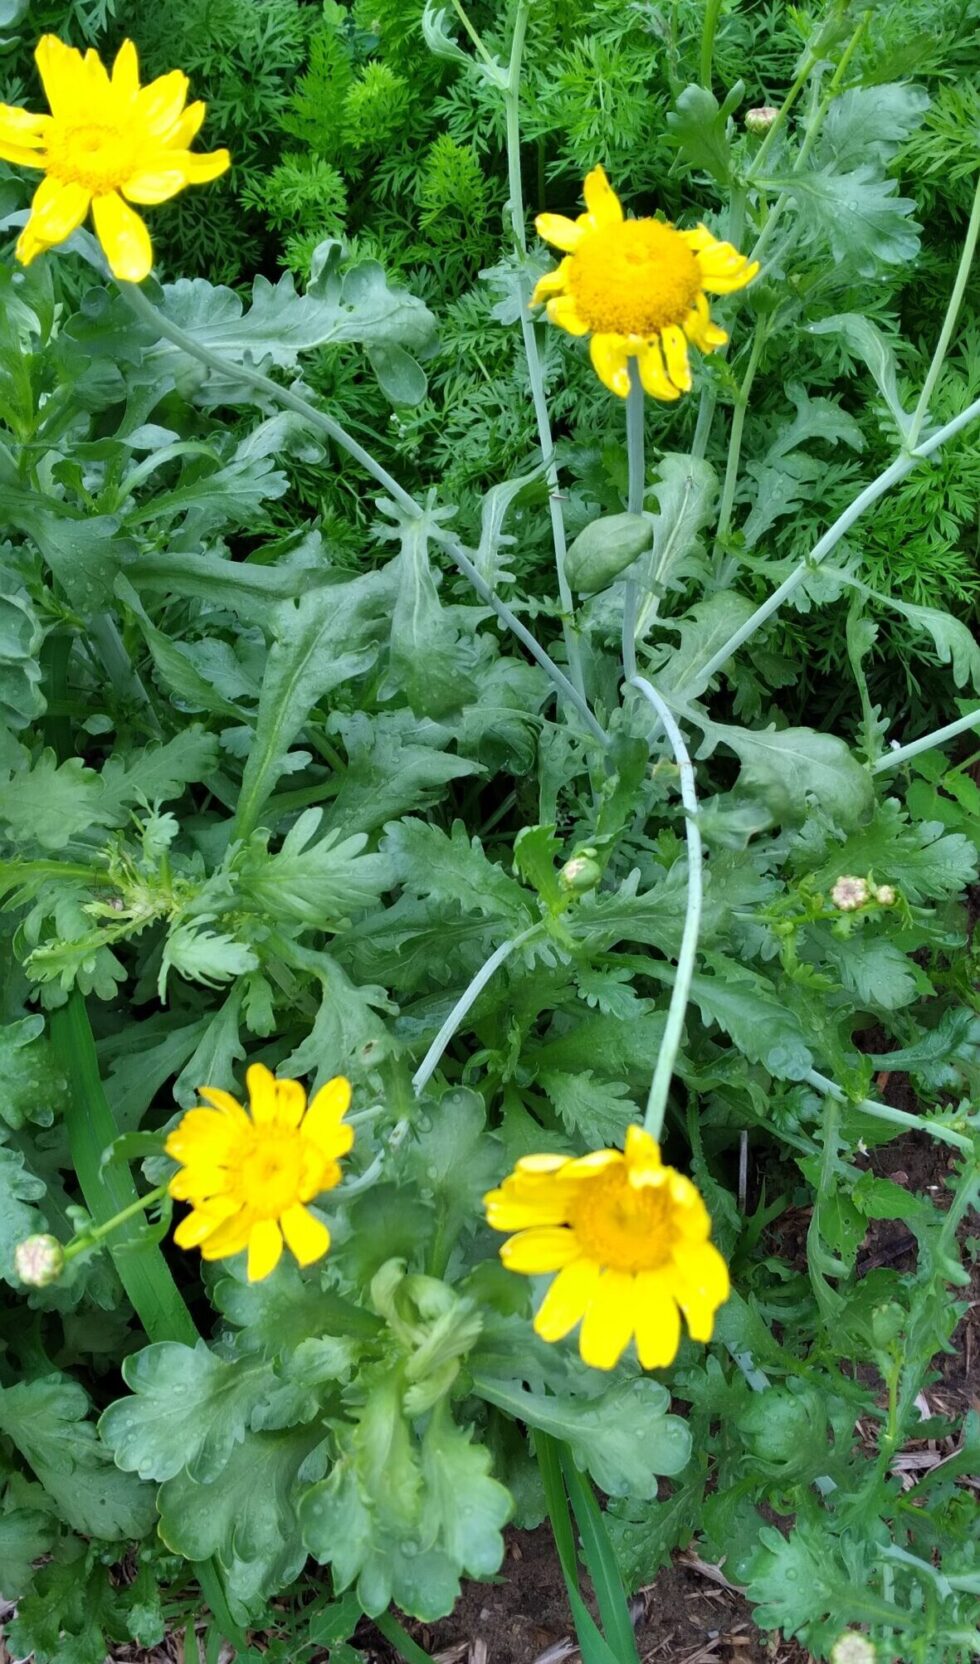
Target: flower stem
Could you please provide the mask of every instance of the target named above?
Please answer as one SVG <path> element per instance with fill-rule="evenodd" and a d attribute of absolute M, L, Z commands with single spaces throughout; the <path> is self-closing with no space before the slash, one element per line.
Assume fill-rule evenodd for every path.
<path fill-rule="evenodd" d="M 980 230 L 980 174 L 978 174 L 971 214 L 956 276 L 938 341 L 910 425 L 906 440 L 907 448 L 914 449 L 927 415 L 930 401 L 943 366 L 967 284 Z"/>
<path fill-rule="evenodd" d="M 529 309 L 521 302 L 520 321 L 534 413 L 549 492 L 549 508 L 564 639 L 571 680 L 581 698 L 585 697 L 580 650 L 574 620 L 574 603 L 565 570 L 567 544 L 554 443 L 535 328 Z M 520 88 L 523 53 L 531 0 L 521 0 L 515 17 L 507 82 L 504 94 L 510 213 L 515 246 L 520 255 L 526 255 L 527 245 L 520 140 Z"/>
<path fill-rule="evenodd" d="M 862 514 L 894 485 L 912 471 L 918 462 L 926 458 L 980 415 L 980 398 L 912 451 L 900 453 L 886 469 L 859 494 L 820 539 L 810 554 L 797 565 L 789 576 L 711 658 L 698 674 L 704 685 L 762 625 L 782 606 L 783 602 L 799 588 L 809 574 L 836 546 Z M 678 690 L 678 702 L 686 697 L 684 690 Z"/>
<path fill-rule="evenodd" d="M 680 1045 L 693 975 L 701 920 L 703 892 L 703 846 L 698 821 L 698 807 L 694 769 L 682 734 L 668 706 L 648 681 L 640 676 L 634 676 L 629 684 L 637 689 L 657 713 L 669 739 L 678 768 L 681 797 L 686 814 L 685 828 L 688 854 L 688 883 L 686 916 L 664 1034 L 650 1088 L 644 1125 L 655 1139 L 660 1137 L 674 1065 Z"/>
<path fill-rule="evenodd" d="M 485 962 L 456 1002 L 431 1044 L 422 1062 L 412 1078 L 412 1088 L 416 1095 L 420 1095 L 436 1068 L 447 1046 L 479 995 L 498 969 L 513 952 L 542 930 L 541 922 L 537 921 L 524 931 L 502 943 Z"/>
<path fill-rule="evenodd" d="M 878 774 L 902 765 L 916 755 L 944 744 L 961 733 L 980 726 L 980 707 L 960 718 L 920 738 L 881 756 L 871 766 L 871 773 Z"/>
<path fill-rule="evenodd" d="M 816 1071 L 809 1071 L 804 1078 L 822 1094 L 872 1117 L 908 1129 L 913 1129 L 924 1132 L 941 1141 L 954 1146 L 969 1155 L 973 1154 L 974 1145 L 970 1138 L 941 1123 L 864 1098 L 852 1101 L 843 1090 L 832 1081 Z"/>
<path fill-rule="evenodd" d="M 113 1216 L 84 1230 L 64 1247 L 64 1256 L 66 1261 L 89 1249 L 109 1235 L 125 1222 L 148 1209 L 167 1195 L 167 1185 L 160 1185 L 139 1198 Z"/>
<path fill-rule="evenodd" d="M 635 357 L 630 357 L 628 363 L 630 382 L 626 411 L 628 470 L 628 513 L 642 514 L 645 492 L 644 419 L 644 394 Z M 637 673 L 636 648 L 636 629 L 638 605 L 638 586 L 635 578 L 628 578 L 625 585 L 622 633 L 622 655 L 625 679 L 630 681 Z"/>
<path fill-rule="evenodd" d="M 727 459 L 719 509 L 715 546 L 716 561 L 722 552 L 722 547 L 729 533 L 740 464 L 741 448 L 749 397 L 762 355 L 767 333 L 767 320 L 761 317 L 756 324 L 747 366 L 734 406 Z"/>
<path fill-rule="evenodd" d="M 423 511 L 420 505 L 392 476 L 340 423 L 298 394 L 245 363 L 223 359 L 171 321 L 150 302 L 137 285 L 119 281 L 119 291 L 139 318 L 184 352 L 223 376 L 231 371 L 278 404 L 293 411 L 343 449 L 373 477 L 405 512 L 420 517 Z M 436 527 L 430 533 L 499 618 L 516 635 L 562 695 L 575 708 L 589 732 L 603 746 L 609 744 L 606 735 L 594 717 L 587 702 L 512 611 L 487 585 L 455 536 Z"/>
<path fill-rule="evenodd" d="M 700 85 L 710 92 L 712 84 L 712 71 L 714 44 L 717 25 L 722 0 L 707 0 L 702 31 L 700 62 Z"/>

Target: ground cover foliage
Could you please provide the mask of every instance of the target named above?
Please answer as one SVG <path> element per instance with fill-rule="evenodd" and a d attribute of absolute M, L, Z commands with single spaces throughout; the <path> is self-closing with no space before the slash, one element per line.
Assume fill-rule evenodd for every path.
<path fill-rule="evenodd" d="M 5 839 L 0 1102 L 0 1589 L 19 1603 L 10 1645 L 52 1664 L 97 1664 L 117 1641 L 151 1644 L 206 1603 L 227 1636 L 264 1626 L 283 1653 L 313 1642 L 350 1664 L 360 1614 L 445 1615 L 465 1578 L 498 1571 L 505 1522 L 536 1525 L 554 1505 L 556 1447 L 574 1505 L 582 1474 L 600 1491 L 621 1577 L 635 1587 L 687 1543 L 747 1591 L 757 1619 L 828 1659 L 844 1630 L 865 1630 L 881 1657 L 944 1664 L 980 1650 L 975 1492 L 980 1423 L 922 1419 L 922 1402 L 962 1315 L 976 1193 L 980 1024 L 967 910 L 980 822 L 969 735 L 891 762 L 888 751 L 977 708 L 977 427 L 954 425 L 980 394 L 980 326 L 960 259 L 976 215 L 976 4 L 666 5 L 570 0 L 471 9 L 484 57 L 454 12 L 412 0 L 0 1 L 0 98 L 36 103 L 31 53 L 44 28 L 109 55 L 128 34 L 151 74 L 180 63 L 209 107 L 205 138 L 234 152 L 231 178 L 155 212 L 156 272 L 140 306 L 111 280 L 88 233 L 24 271 L 11 254 L 30 186 L 0 163 L 0 574 L 0 831 Z M 503 1270 L 480 1201 L 522 1154 L 615 1146 L 644 1113 L 690 915 L 692 856 L 675 754 L 653 709 L 624 676 L 621 636 L 633 593 L 637 664 L 688 736 L 706 854 L 698 950 L 664 1129 L 665 1154 L 705 1196 L 734 1284 L 707 1349 L 686 1339 L 673 1367 L 644 1375 L 632 1353 L 611 1373 L 533 1335 L 528 1281 Z M 601 161 L 628 206 L 760 247 L 761 278 L 717 309 L 733 339 L 676 405 L 646 404 L 642 541 L 624 567 L 621 520 L 630 491 L 623 410 L 567 335 L 521 321 L 549 254 L 512 234 L 505 65 L 525 23 L 519 159 L 529 211 L 578 211 L 582 175 Z M 161 1140 L 204 1083 L 238 1093 L 252 1061 L 315 1086 L 342 1072 L 353 1084 L 356 1145 L 324 1210 L 334 1241 L 322 1263 L 248 1284 L 240 1258 L 207 1266 L 172 1247 L 168 1201 L 94 1240 L 49 1287 L 24 1287 L 14 1250 L 30 1234 L 95 1232 L 172 1173 Z M 952 1158 L 943 1187 L 918 1196 L 874 1171 L 874 1152 L 913 1124 Z M 551 489 L 534 407 L 547 393 L 564 525 L 586 576 L 570 610 L 556 583 Z M 948 424 L 954 431 L 800 570 L 862 489 Z M 907 1439 L 956 1433 L 960 1452 L 905 1492 L 891 1462 Z M 909 1269 L 857 1270 L 868 1231 L 895 1219 L 916 1238 Z M 591 719 L 501 618 L 501 603 L 584 691 Z M 739 651 L 713 662 L 767 596 L 796 572 L 796 587 Z M 963 299 L 927 408 L 919 396 L 956 285 Z M 874 1083 L 883 1068 L 908 1075 L 915 1109 L 889 1112 Z M 779 1221 L 793 1208 L 807 1214 L 806 1260 L 780 1248 Z M 752 132 L 744 117 L 796 89 L 784 123 Z M 390 474 L 389 490 L 336 439 L 338 421 Z M 843 877 L 864 882 L 860 906 L 834 902 Z M 453 1013 L 442 1055 L 422 1061 Z"/>

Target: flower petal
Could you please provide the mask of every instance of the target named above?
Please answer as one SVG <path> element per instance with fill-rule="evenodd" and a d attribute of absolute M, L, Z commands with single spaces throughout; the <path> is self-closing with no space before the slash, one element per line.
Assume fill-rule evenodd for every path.
<path fill-rule="evenodd" d="M 246 1081 L 249 1097 L 249 1111 L 253 1121 L 256 1125 L 274 1121 L 276 1114 L 276 1076 L 263 1064 L 257 1063 L 250 1066 L 246 1071 Z"/>
<path fill-rule="evenodd" d="M 317 1218 L 302 1204 L 297 1204 L 285 1210 L 281 1217 L 280 1223 L 287 1245 L 301 1266 L 312 1264 L 328 1251 L 331 1239 L 329 1230 L 323 1222 Z"/>
<path fill-rule="evenodd" d="M 207 107 L 203 101 L 196 101 L 184 108 L 173 124 L 160 137 L 161 146 L 184 148 L 190 145 L 203 123 Z"/>
<path fill-rule="evenodd" d="M 247 1128 L 249 1124 L 249 1118 L 244 1108 L 233 1095 L 221 1089 L 205 1086 L 197 1088 L 197 1095 L 205 1100 L 207 1104 L 211 1105 L 233 1120 L 237 1126 Z"/>
<path fill-rule="evenodd" d="M 667 377 L 659 344 L 656 339 L 651 339 L 645 345 L 643 350 L 637 355 L 640 376 L 645 392 L 662 401 L 669 402 L 679 398 L 679 391 Z"/>
<path fill-rule="evenodd" d="M 245 1249 L 248 1244 L 251 1232 L 255 1223 L 254 1216 L 247 1209 L 241 1208 L 207 1237 L 201 1246 L 202 1257 L 207 1260 L 211 1260 L 231 1257 Z"/>
<path fill-rule="evenodd" d="M 535 226 L 539 236 L 546 241 L 568 253 L 574 252 L 587 232 L 587 228 L 578 224 L 564 216 L 552 213 L 540 213 L 535 220 Z"/>
<path fill-rule="evenodd" d="M 40 183 L 33 198 L 31 216 L 21 232 L 16 251 L 18 260 L 26 265 L 38 254 L 64 241 L 84 220 L 91 201 L 91 193 L 79 184 L 66 184 L 47 175 Z"/>
<path fill-rule="evenodd" d="M 630 381 L 625 338 L 621 334 L 609 333 L 597 333 L 592 336 L 590 343 L 590 355 L 593 366 L 599 378 L 608 389 L 620 397 L 625 398 L 629 392 Z"/>
<path fill-rule="evenodd" d="M 332 1156 L 337 1153 L 335 1140 L 341 1122 L 350 1107 L 352 1092 L 350 1081 L 342 1076 L 336 1076 L 327 1081 L 313 1096 L 302 1124 L 303 1133 L 321 1148 L 326 1155 Z"/>
<path fill-rule="evenodd" d="M 545 1226 L 522 1230 L 503 1243 L 500 1250 L 501 1261 L 509 1271 L 531 1275 L 556 1271 L 580 1256 L 581 1246 L 572 1230 L 555 1226 Z"/>
<path fill-rule="evenodd" d="M 700 1341 L 710 1340 L 713 1330 L 715 1312 L 727 1299 L 730 1292 L 730 1283 L 727 1265 L 718 1250 L 711 1243 L 704 1243 L 694 1248 L 683 1248 L 675 1253 L 674 1268 L 676 1279 L 674 1286 L 676 1299 L 683 1312 L 693 1339 Z"/>
<path fill-rule="evenodd" d="M 128 201 L 143 205 L 155 205 L 170 199 L 189 183 L 186 174 L 180 167 L 138 174 L 127 180 L 120 188 Z"/>
<path fill-rule="evenodd" d="M 231 155 L 227 149 L 223 148 L 209 153 L 194 153 L 187 151 L 179 153 L 179 164 L 185 174 L 187 184 L 201 184 L 209 182 L 225 173 L 231 167 Z"/>
<path fill-rule="evenodd" d="M 589 324 L 579 315 L 574 297 L 569 294 L 560 294 L 547 301 L 547 314 L 550 321 L 575 336 L 585 336 L 589 331 Z"/>
<path fill-rule="evenodd" d="M 238 1125 L 214 1109 L 193 1108 L 186 1113 L 168 1135 L 164 1148 L 172 1158 L 183 1163 L 202 1159 L 219 1162 L 229 1155 L 240 1137 Z"/>
<path fill-rule="evenodd" d="M 253 1224 L 248 1240 L 247 1278 L 250 1283 L 262 1280 L 274 1270 L 282 1254 L 283 1240 L 279 1225 L 273 1220 L 262 1220 Z"/>
<path fill-rule="evenodd" d="M 551 1342 L 559 1340 L 569 1333 L 579 1321 L 592 1299 L 599 1282 L 600 1268 L 597 1262 L 584 1256 L 571 1262 L 560 1271 L 548 1290 L 534 1320 L 533 1329 L 543 1340 Z"/>
<path fill-rule="evenodd" d="M 622 223 L 624 217 L 620 202 L 608 179 L 602 166 L 598 165 L 585 177 L 583 194 L 590 218 L 596 228 L 603 229 Z"/>
<path fill-rule="evenodd" d="M 122 280 L 137 283 L 142 282 L 152 269 L 152 247 L 147 229 L 143 221 L 116 191 L 94 198 L 92 206 L 96 232 L 107 257 L 113 275 Z"/>
<path fill-rule="evenodd" d="M 181 70 L 174 70 L 156 79 L 141 90 L 138 96 L 138 112 L 141 120 L 152 137 L 161 138 L 171 130 L 183 112 L 189 88 L 188 78 Z"/>
<path fill-rule="evenodd" d="M 50 122 L 50 117 L 34 114 L 21 108 L 0 103 L 0 159 L 21 166 L 41 168 L 45 165 L 39 154 L 45 144 L 46 130 Z"/>
<path fill-rule="evenodd" d="M 636 1279 L 636 1299 L 635 1324 L 638 1359 L 644 1369 L 664 1368 L 672 1362 L 678 1350 L 681 1332 L 679 1311 L 671 1289 L 670 1278 L 661 1271 L 639 1273 Z"/>
<path fill-rule="evenodd" d="M 45 34 L 40 39 L 35 50 L 35 59 L 49 107 L 53 115 L 59 118 L 70 117 L 84 106 L 88 79 L 81 53 L 52 34 Z"/>
<path fill-rule="evenodd" d="M 567 257 L 552 271 L 544 274 L 538 281 L 533 292 L 530 303 L 532 307 L 538 306 L 552 296 L 562 293 L 566 287 L 570 262 Z"/>
<path fill-rule="evenodd" d="M 128 102 L 133 100 L 139 91 L 139 69 L 137 49 L 134 42 L 127 38 L 120 47 L 115 58 L 110 77 L 113 94 L 121 100 Z"/>
<path fill-rule="evenodd" d="M 666 363 L 666 369 L 672 383 L 682 391 L 689 391 L 691 386 L 691 376 L 686 339 L 680 327 L 675 324 L 664 326 L 660 332 L 660 341 Z"/>
<path fill-rule="evenodd" d="M 185 1248 L 197 1247 L 227 1219 L 240 1210 L 232 1198 L 216 1198 L 205 1207 L 190 1211 L 180 1222 L 173 1233 L 173 1240 L 178 1247 Z"/>
<path fill-rule="evenodd" d="M 711 321 L 708 303 L 705 295 L 701 293 L 696 296 L 693 309 L 683 323 L 684 331 L 688 338 L 703 353 L 711 353 L 727 343 L 729 334 Z"/>
<path fill-rule="evenodd" d="M 584 1362 L 592 1367 L 606 1370 L 614 1368 L 629 1344 L 634 1331 L 637 1304 L 634 1273 L 607 1269 L 602 1275 L 593 1294 L 583 1320 L 579 1343 L 580 1354 Z"/>

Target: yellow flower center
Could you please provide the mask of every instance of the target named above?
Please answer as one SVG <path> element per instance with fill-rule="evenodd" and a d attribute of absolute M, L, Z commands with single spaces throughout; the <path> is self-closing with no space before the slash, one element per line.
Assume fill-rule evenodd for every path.
<path fill-rule="evenodd" d="M 228 1169 L 228 1193 L 260 1219 L 277 1218 L 294 1203 L 308 1200 L 323 1188 L 327 1188 L 327 1169 L 335 1164 L 324 1160 L 314 1144 L 295 1131 L 272 1125 L 255 1127 L 249 1135 L 242 1138 L 241 1145 Z"/>
<path fill-rule="evenodd" d="M 642 217 L 585 234 L 569 263 L 567 283 L 579 314 L 593 332 L 651 336 L 666 326 L 681 324 L 688 315 L 703 284 L 697 258 L 678 231 L 654 219 Z"/>
<path fill-rule="evenodd" d="M 72 125 L 53 122 L 48 138 L 45 165 L 47 172 L 65 184 L 78 184 L 96 196 L 115 191 L 133 175 L 135 154 L 131 137 L 116 127 L 95 123 Z"/>
<path fill-rule="evenodd" d="M 668 1185 L 634 1187 L 629 1183 L 625 1166 L 616 1165 L 581 1183 L 580 1192 L 570 1213 L 569 1222 L 586 1255 L 608 1268 L 628 1272 L 658 1269 L 670 1260 L 674 1243 L 673 1206 Z"/>

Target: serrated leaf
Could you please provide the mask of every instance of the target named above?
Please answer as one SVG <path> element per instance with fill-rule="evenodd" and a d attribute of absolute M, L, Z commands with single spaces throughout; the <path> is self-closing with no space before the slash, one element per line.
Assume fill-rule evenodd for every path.
<path fill-rule="evenodd" d="M 865 931 L 842 939 L 831 938 L 822 945 L 822 954 L 835 969 L 844 986 L 862 1006 L 873 1009 L 896 1010 L 907 1005 L 918 995 L 932 991 L 925 974 L 911 962 L 896 944 L 884 939 L 872 937 Z"/>
<path fill-rule="evenodd" d="M 392 1049 L 393 1041 L 378 1012 L 390 1013 L 396 1010 L 383 987 L 372 984 L 355 984 L 336 961 L 323 953 L 319 957 L 322 998 L 312 1029 L 280 1066 L 280 1074 L 312 1077 L 311 1092 L 339 1071 L 349 1076 L 356 1084 L 370 1074 Z"/>
<path fill-rule="evenodd" d="M 100 811 L 103 816 L 121 819 L 126 806 L 142 800 L 152 803 L 170 800 L 181 795 L 186 785 L 206 781 L 217 766 L 218 746 L 216 737 L 193 723 L 166 742 L 131 751 L 123 758 L 109 758 L 102 771 L 103 795 Z"/>
<path fill-rule="evenodd" d="M 725 644 L 755 610 L 751 601 L 732 590 L 725 590 L 695 604 L 683 618 L 658 620 L 658 628 L 678 633 L 680 639 L 677 645 L 669 648 L 657 646 L 653 660 L 658 691 L 668 695 L 674 693 L 683 702 L 697 699 L 708 685 L 702 673 L 716 651 Z"/>
<path fill-rule="evenodd" d="M 904 83 L 884 83 L 848 88 L 833 101 L 824 120 L 816 152 L 816 161 L 843 173 L 870 161 L 885 166 L 922 120 L 930 102 L 929 94 L 922 88 Z"/>
<path fill-rule="evenodd" d="M 560 840 L 556 838 L 554 824 L 523 827 L 514 840 L 514 865 L 526 882 L 536 890 L 539 897 L 551 913 L 556 914 L 562 911 L 567 899 L 560 888 L 555 867 L 555 860 L 562 848 Z"/>
<path fill-rule="evenodd" d="M 56 1374 L 0 1389 L 0 1428 L 16 1445 L 54 1501 L 60 1514 L 76 1532 L 102 1539 L 140 1538 L 151 1528 L 155 1511 L 152 1491 L 131 1475 L 121 1472 L 98 1442 L 94 1426 L 87 1420 L 88 1398 L 81 1386 L 62 1375 Z"/>
<path fill-rule="evenodd" d="M 264 836 L 256 839 L 237 864 L 243 889 L 273 918 L 286 917 L 308 926 L 330 931 L 349 921 L 349 914 L 370 906 L 392 882 L 390 863 L 384 855 L 363 853 L 368 839 L 364 832 L 342 839 L 335 830 L 314 841 L 323 817 L 323 810 L 311 807 L 296 819 L 277 854 L 267 854 Z"/>
<path fill-rule="evenodd" d="M 806 728 L 752 730 L 714 723 L 699 715 L 697 719 L 712 743 L 723 742 L 739 756 L 741 762 L 740 785 L 761 795 L 777 821 L 789 824 L 804 818 L 812 802 L 845 828 L 856 825 L 870 814 L 875 799 L 871 775 L 860 765 L 842 739 Z"/>
<path fill-rule="evenodd" d="M 501 1530 L 512 1512 L 511 1498 L 505 1487 L 489 1476 L 490 1452 L 452 1422 L 445 1399 L 440 1402 L 434 1412 L 422 1440 L 421 1455 L 423 1479 L 428 1491 L 427 1510 L 431 1510 L 440 1543 L 455 1566 L 472 1578 L 491 1578 L 499 1569 L 505 1549 Z"/>
<path fill-rule="evenodd" d="M 347 761 L 340 788 L 325 814 L 324 829 L 335 827 L 346 832 L 372 832 L 387 822 L 439 800 L 440 789 L 452 781 L 482 772 L 479 764 L 441 749 L 449 740 L 448 731 L 439 725 L 418 720 L 409 711 L 401 710 L 372 716 L 362 711 L 335 717 L 332 724 L 343 740 Z"/>
<path fill-rule="evenodd" d="M 960 689 L 970 685 L 974 691 L 980 692 L 980 647 L 967 624 L 941 609 L 912 604 L 890 595 L 877 598 L 890 609 L 897 611 L 906 618 L 914 630 L 931 636 L 940 664 L 951 664 L 954 684 Z"/>
<path fill-rule="evenodd" d="M 416 716 L 439 718 L 476 698 L 476 687 L 469 673 L 474 664 L 471 642 L 462 639 L 451 612 L 441 605 L 429 556 L 429 540 L 435 521 L 428 513 L 408 518 L 397 511 L 401 550 L 388 569 L 397 586 L 391 618 L 388 673 L 382 685 L 382 696 L 387 698 L 400 691 Z"/>
<path fill-rule="evenodd" d="M 545 1069 L 537 1072 L 537 1083 L 548 1096 L 567 1130 L 592 1148 L 622 1145 L 627 1127 L 642 1118 L 637 1105 L 629 1095 L 626 1085 L 618 1081 L 596 1080 L 591 1069 L 578 1074 Z"/>
<path fill-rule="evenodd" d="M 636 576 L 642 596 L 637 625 L 637 640 L 643 638 L 661 597 L 668 591 L 683 588 L 683 580 L 699 571 L 702 557 L 700 533 L 712 520 L 717 490 L 717 477 L 710 463 L 685 454 L 665 453 L 661 459 L 654 491 L 657 507 L 652 517 L 653 542 L 651 551 L 642 557 L 631 572 Z"/>
<path fill-rule="evenodd" d="M 948 834 L 940 821 L 911 825 L 900 804 L 892 798 L 878 805 L 868 826 L 852 832 L 842 845 L 833 845 L 829 857 L 814 868 L 813 876 L 818 888 L 829 890 L 839 876 L 873 872 L 876 882 L 893 884 L 913 904 L 960 895 L 977 877 L 977 849 L 971 840 L 958 833 Z"/>
<path fill-rule="evenodd" d="M 103 791 L 102 781 L 95 771 L 86 767 L 80 758 L 71 758 L 59 765 L 53 751 L 44 751 L 30 769 L 8 776 L 0 789 L 0 814 L 15 842 L 20 845 L 34 843 L 51 850 L 62 849 L 74 836 L 90 827 L 99 817 Z"/>
<path fill-rule="evenodd" d="M 895 353 L 892 344 L 873 321 L 860 314 L 846 313 L 822 319 L 807 326 L 809 333 L 816 335 L 839 335 L 850 350 L 864 361 L 901 433 L 907 434 L 911 421 L 911 414 L 905 411 L 898 391 Z"/>
<path fill-rule="evenodd" d="M 802 1080 L 814 1064 L 800 1019 L 778 996 L 768 980 L 749 968 L 718 953 L 705 955 L 705 961 L 713 973 L 710 977 L 698 972 L 692 980 L 691 998 L 697 1004 L 705 1024 L 716 1023 L 729 1034 L 741 1052 L 752 1062 L 761 1063 L 779 1079 Z"/>
<path fill-rule="evenodd" d="M 44 713 L 46 704 L 41 685 L 41 669 L 38 659 L 44 631 L 30 595 L 17 582 L 12 573 L 0 567 L 0 716 L 15 730 L 21 730 Z"/>
<path fill-rule="evenodd" d="M 220 1359 L 200 1340 L 194 1348 L 170 1341 L 149 1346 L 123 1361 L 123 1375 L 132 1396 L 112 1402 L 102 1415 L 98 1429 L 120 1468 L 148 1480 L 166 1481 L 184 1469 L 199 1484 L 208 1484 L 223 1471 L 235 1446 L 244 1438 L 253 1408 L 270 1385 L 271 1375 L 265 1363 Z"/>
<path fill-rule="evenodd" d="M 20 1151 L 0 1145 L 0 1279 L 20 1290 L 22 1286 L 14 1268 L 14 1256 L 17 1245 L 27 1237 L 44 1228 L 43 1218 L 31 1204 L 42 1199 L 47 1191 L 44 1182 L 26 1169 L 24 1157 Z"/>
<path fill-rule="evenodd" d="M 259 961 L 253 948 L 225 932 L 216 932 L 207 928 L 207 922 L 204 918 L 178 925 L 169 932 L 164 945 L 157 985 L 159 998 L 164 1001 L 169 972 L 172 968 L 182 977 L 209 987 L 218 987 L 257 968 Z"/>
<path fill-rule="evenodd" d="M 465 910 L 513 922 L 518 928 L 531 922 L 529 899 L 523 888 L 485 857 L 479 837 L 470 837 L 462 821 L 454 822 L 450 835 L 415 818 L 386 825 L 383 848 L 394 860 L 398 880 L 412 893 L 442 903 L 456 902 Z"/>
<path fill-rule="evenodd" d="M 881 178 L 875 167 L 865 163 L 843 173 L 825 169 L 757 182 L 771 189 L 792 191 L 805 209 L 804 230 L 811 240 L 827 245 L 834 259 L 862 276 L 873 276 L 882 265 L 907 265 L 918 254 L 920 226 L 910 217 L 917 206 L 912 199 L 898 196 L 896 181 Z"/>
<path fill-rule="evenodd" d="M 722 186 L 731 183 L 731 159 L 728 132 L 729 119 L 744 95 L 744 84 L 738 81 L 720 107 L 710 90 L 696 84 L 689 85 L 678 95 L 674 110 L 668 112 L 666 122 L 671 138 L 693 167 L 707 173 Z"/>

